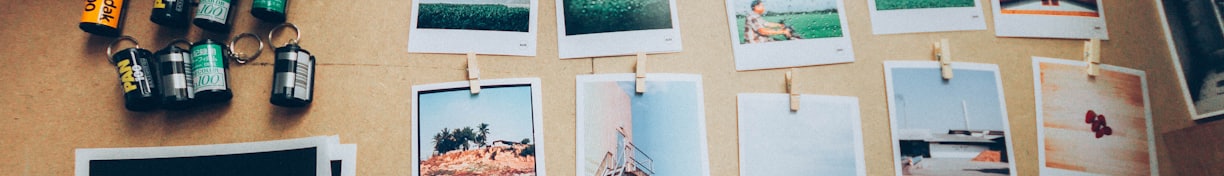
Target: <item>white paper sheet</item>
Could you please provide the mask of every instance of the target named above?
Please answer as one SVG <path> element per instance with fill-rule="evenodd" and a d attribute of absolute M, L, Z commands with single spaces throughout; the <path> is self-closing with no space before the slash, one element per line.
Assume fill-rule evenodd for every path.
<path fill-rule="evenodd" d="M 854 175 L 865 176 L 866 172 L 859 105 L 858 99 L 854 97 L 807 95 L 800 95 L 800 110 L 792 112 L 790 108 L 790 96 L 786 94 L 743 93 L 738 95 L 738 108 L 740 175 L 807 175 L 815 173 L 822 175 Z"/>

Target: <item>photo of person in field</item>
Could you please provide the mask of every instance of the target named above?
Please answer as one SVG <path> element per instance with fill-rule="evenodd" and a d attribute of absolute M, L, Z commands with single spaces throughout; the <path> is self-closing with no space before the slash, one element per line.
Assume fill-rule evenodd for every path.
<path fill-rule="evenodd" d="M 762 0 L 736 0 L 736 5 L 742 4 L 747 6 L 737 6 L 736 20 L 741 30 L 739 32 L 741 37 L 740 44 L 771 42 L 818 38 L 842 37 L 842 27 L 838 12 L 836 0 L 777 0 L 775 4 L 768 5 Z"/>

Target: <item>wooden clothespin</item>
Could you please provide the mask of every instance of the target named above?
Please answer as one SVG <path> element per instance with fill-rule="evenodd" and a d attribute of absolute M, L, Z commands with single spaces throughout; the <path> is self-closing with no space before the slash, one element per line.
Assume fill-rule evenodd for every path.
<path fill-rule="evenodd" d="M 948 80 L 953 79 L 953 71 L 951 67 L 952 60 L 952 56 L 950 51 L 949 40 L 947 39 L 942 39 L 933 45 L 936 59 L 940 64 L 941 71 L 943 79 Z"/>
<path fill-rule="evenodd" d="M 797 86 L 793 79 L 794 78 L 794 74 L 797 70 L 793 68 L 785 74 L 785 79 L 787 88 L 786 88 L 790 98 L 790 111 L 798 111 L 800 107 L 800 96 L 797 90 Z"/>
<path fill-rule="evenodd" d="M 1101 42 L 1100 39 L 1095 39 L 1095 38 L 1085 42 L 1084 51 L 1084 59 L 1087 64 L 1088 62 L 1087 73 L 1090 77 L 1094 77 L 1099 75 L 1100 66 L 1100 46 Z"/>
<path fill-rule="evenodd" d="M 636 71 L 635 85 L 636 89 L 636 93 L 644 93 L 646 89 L 646 54 L 638 52 L 637 56 L 636 65 L 635 73 Z"/>
<path fill-rule="evenodd" d="M 479 94 L 481 85 L 480 86 L 479 80 L 480 76 L 480 72 L 476 58 L 476 54 L 470 51 L 467 55 L 467 79 L 469 82 L 469 86 L 472 94 Z"/>

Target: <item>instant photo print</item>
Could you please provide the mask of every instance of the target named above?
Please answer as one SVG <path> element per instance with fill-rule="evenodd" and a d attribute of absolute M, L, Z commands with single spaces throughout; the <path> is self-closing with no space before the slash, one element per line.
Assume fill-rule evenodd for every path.
<path fill-rule="evenodd" d="M 464 54 L 469 53 L 493 55 L 536 56 L 538 16 L 538 0 L 413 0 L 412 5 L 412 12 L 408 51 L 415 53 L 431 53 Z"/>
<path fill-rule="evenodd" d="M 678 52 L 682 50 L 679 22 L 675 0 L 557 0 L 558 50 L 560 59 L 632 55 L 639 53 L 667 53 Z"/>
<path fill-rule="evenodd" d="M 540 79 L 536 78 L 513 79 L 482 80 L 481 93 L 472 95 L 467 81 L 413 86 L 412 145 L 412 175 L 545 175 L 542 112 Z"/>
<path fill-rule="evenodd" d="M 1101 65 L 1100 75 L 1089 77 L 1084 73 L 1088 66 L 1086 62 L 1042 57 L 1033 57 L 1033 73 L 1036 102 L 1037 142 L 1041 175 L 1159 175 L 1155 142 L 1152 122 L 1150 101 L 1147 91 L 1146 75 L 1143 71 L 1109 65 Z"/>
<path fill-rule="evenodd" d="M 879 35 L 890 34 L 956 31 L 987 30 L 984 10 L 978 0 L 867 0 L 872 23 L 873 33 Z"/>
<path fill-rule="evenodd" d="M 906 175 L 1017 175 L 1012 138 L 998 65 L 955 62 L 950 66 L 956 76 L 952 79 L 942 79 L 940 63 L 931 61 L 884 61 L 893 151 L 895 174 L 899 176 Z"/>
<path fill-rule="evenodd" d="M 728 18 L 731 34 L 731 42 L 734 49 L 736 69 L 740 71 L 842 63 L 846 63 L 855 61 L 843 0 L 727 0 Z"/>
<path fill-rule="evenodd" d="M 1062 38 L 1069 39 L 1097 39 L 1108 40 L 1109 36 L 1101 0 L 991 0 L 997 36 L 1004 37 Z M 1128 3 L 1130 1 L 1117 1 Z"/>

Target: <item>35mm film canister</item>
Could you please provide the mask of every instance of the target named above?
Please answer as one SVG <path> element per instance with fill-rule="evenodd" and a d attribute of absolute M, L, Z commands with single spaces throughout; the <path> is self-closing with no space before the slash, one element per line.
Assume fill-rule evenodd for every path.
<path fill-rule="evenodd" d="M 210 39 L 206 38 L 194 43 L 191 48 L 191 67 L 194 84 L 193 84 L 195 102 L 202 103 L 228 102 L 232 97 L 232 92 L 228 83 L 228 65 L 225 60 L 226 58 L 224 46 L 222 44 Z"/>
<path fill-rule="evenodd" d="M 161 100 L 163 108 L 173 110 L 178 110 L 185 109 L 191 106 L 194 98 L 194 78 L 192 75 L 192 59 L 190 50 L 179 47 L 178 44 L 185 44 L 190 47 L 191 44 L 185 40 L 180 39 L 172 42 L 169 45 L 155 53 L 156 57 L 159 61 L 158 65 L 162 92 L 162 96 Z"/>
<path fill-rule="evenodd" d="M 124 9 L 125 1 L 123 0 L 85 0 L 85 4 L 83 13 L 80 19 L 79 28 L 85 31 L 96 35 L 109 36 L 119 36 L 122 28 L 122 20 L 125 13 Z"/>
<path fill-rule="evenodd" d="M 189 24 L 191 16 L 190 11 L 192 6 L 190 0 L 155 0 L 150 18 L 152 22 L 165 26 L 176 27 L 185 27 Z"/>
<path fill-rule="evenodd" d="M 121 89 L 123 93 L 124 103 L 125 108 L 132 111 L 146 111 L 155 109 L 159 107 L 160 94 L 154 72 L 156 68 L 153 66 L 152 53 L 148 50 L 139 47 L 138 42 L 133 38 L 129 36 L 122 36 L 111 43 L 107 48 L 107 52 L 110 56 L 110 63 L 114 64 L 117 68 Z M 116 44 L 124 40 L 130 41 L 137 46 L 130 48 L 124 49 L 116 53 L 112 53 L 112 47 Z"/>
<path fill-rule="evenodd" d="M 250 11 L 251 15 L 261 20 L 266 22 L 281 23 L 286 20 L 287 0 L 252 0 L 252 8 Z"/>
<path fill-rule="evenodd" d="M 314 56 L 309 52 L 301 48 L 298 44 L 300 40 L 300 30 L 294 25 L 290 23 L 286 23 L 273 29 L 269 35 L 269 42 L 278 29 L 285 27 L 291 28 L 297 33 L 296 38 L 287 43 L 283 46 L 275 49 L 276 54 L 276 58 L 274 66 L 274 74 L 272 91 L 270 101 L 272 104 L 284 107 L 303 107 L 311 104 L 313 97 L 313 89 L 315 74 L 316 61 Z"/>
<path fill-rule="evenodd" d="M 235 9 L 232 0 L 199 0 L 196 13 L 193 22 L 196 26 L 209 31 L 221 33 L 228 33 L 231 28 L 231 11 Z"/>

